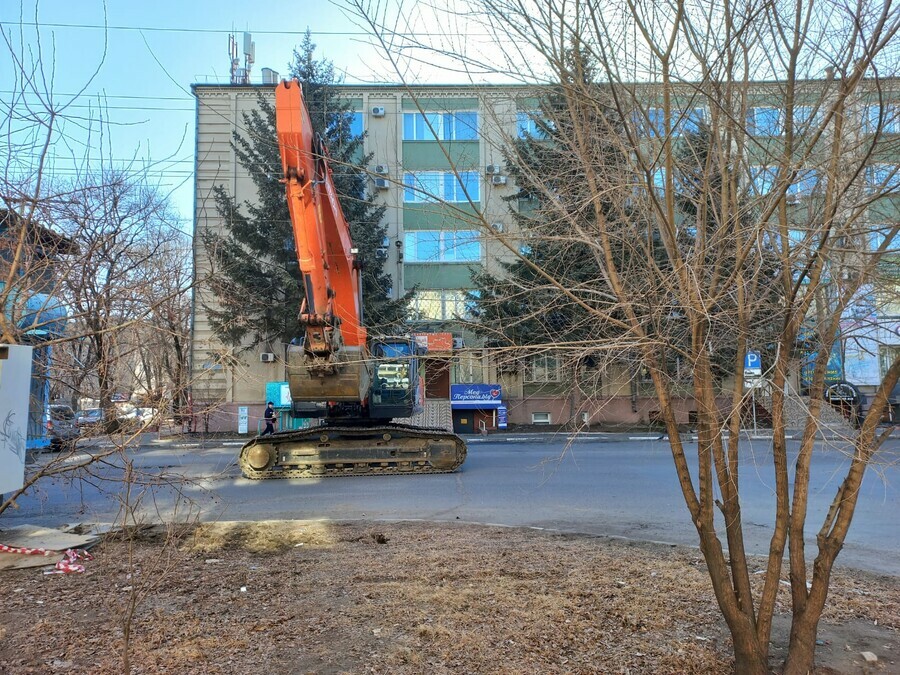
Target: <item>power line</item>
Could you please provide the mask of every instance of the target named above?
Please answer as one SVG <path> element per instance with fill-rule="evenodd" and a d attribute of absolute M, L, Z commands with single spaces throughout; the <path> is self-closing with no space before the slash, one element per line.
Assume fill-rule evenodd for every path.
<path fill-rule="evenodd" d="M 285 30 L 263 30 L 241 31 L 236 29 L 192 28 L 167 27 L 131 26 L 94 24 L 53 23 L 37 22 L 14 22 L 18 25 L 47 28 L 68 28 L 110 30 L 179 33 L 202 34 L 231 34 L 241 32 L 249 32 L 262 35 L 272 35 L 305 36 L 308 32 L 313 36 L 332 37 L 336 36 L 349 37 L 372 37 L 372 34 L 364 31 L 329 31 Z M 449 36 L 482 37 L 493 37 L 491 33 L 453 32 L 440 31 L 442 32 L 403 32 L 391 33 L 396 37 L 445 37 Z"/>

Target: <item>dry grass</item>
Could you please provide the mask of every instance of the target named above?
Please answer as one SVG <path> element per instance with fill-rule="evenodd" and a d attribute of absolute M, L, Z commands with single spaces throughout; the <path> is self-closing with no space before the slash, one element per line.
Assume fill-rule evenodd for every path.
<path fill-rule="evenodd" d="M 184 538 L 172 554 L 176 566 L 139 607 L 135 626 L 134 673 L 211 673 L 696 673 L 730 673 L 727 637 L 710 595 L 707 575 L 696 551 L 526 530 L 413 523 L 385 525 L 349 525 L 320 522 L 206 524 Z M 105 542 L 85 576 L 43 576 L 31 569 L 4 575 L 0 596 L 5 611 L 0 621 L 0 673 L 81 671 L 116 672 L 120 671 L 121 611 L 130 588 L 154 579 L 161 542 L 137 543 L 137 568 L 128 569 L 123 541 Z M 828 616 L 845 621 L 854 617 L 900 627 L 900 592 L 896 581 L 843 574 L 836 579 Z"/>

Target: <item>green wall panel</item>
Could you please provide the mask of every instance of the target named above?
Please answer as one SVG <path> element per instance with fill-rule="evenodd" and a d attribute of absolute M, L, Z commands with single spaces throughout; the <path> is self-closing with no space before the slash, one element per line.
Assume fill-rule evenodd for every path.
<path fill-rule="evenodd" d="M 403 228 L 409 230 L 464 229 L 477 229 L 480 224 L 476 209 L 481 206 L 477 202 L 474 209 L 470 204 L 457 204 L 453 206 L 437 204 L 418 203 L 416 204 L 404 204 L 402 211 L 402 218 Z"/>
<path fill-rule="evenodd" d="M 408 171 L 427 170 L 447 170 L 454 166 L 461 170 L 477 169 L 479 165 L 480 154 L 478 141 L 445 141 L 442 148 L 440 143 L 433 141 L 403 141 L 403 147 L 402 160 L 403 168 Z M 444 154 L 444 148 L 448 152 L 450 159 Z"/>
<path fill-rule="evenodd" d="M 420 107 L 423 111 L 432 112 L 437 112 L 463 110 L 478 110 L 480 107 L 479 99 L 475 97 L 438 97 L 434 98 L 422 98 L 415 101 L 409 98 L 404 98 L 402 102 L 402 110 L 405 112 L 419 112 Z"/>
<path fill-rule="evenodd" d="M 471 268 L 480 266 L 472 264 L 404 264 L 404 286 L 408 289 L 418 286 L 424 289 L 450 289 L 471 288 L 473 284 Z"/>

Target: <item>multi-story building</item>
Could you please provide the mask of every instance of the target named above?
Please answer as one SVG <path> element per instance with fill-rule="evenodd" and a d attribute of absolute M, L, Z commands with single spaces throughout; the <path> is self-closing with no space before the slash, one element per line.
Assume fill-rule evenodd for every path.
<path fill-rule="evenodd" d="M 456 430 L 495 429 L 507 414 L 510 424 L 577 424 L 653 422 L 656 403 L 651 383 L 627 365 L 596 372 L 582 362 L 577 373 L 550 352 L 526 357 L 525 362 L 493 358 L 464 323 L 473 268 L 499 272 L 501 263 L 516 257 L 501 240 L 515 241 L 515 222 L 510 210 L 523 206 L 508 198 L 517 192 L 504 167 L 503 147 L 511 139 L 533 130 L 534 91 L 515 86 L 430 86 L 364 85 L 340 87 L 354 111 L 354 132 L 366 131 L 365 152 L 372 154 L 370 190 L 386 205 L 387 236 L 378 252 L 393 280 L 394 297 L 416 288 L 410 332 L 421 333 L 428 344 L 427 397 L 433 402 L 449 402 Z M 237 361 L 217 358 L 226 348 L 215 341 L 203 305 L 215 301 L 202 282 L 210 267 L 197 237 L 194 263 L 198 280 L 194 306 L 192 387 L 195 412 L 205 414 L 209 428 L 236 428 L 239 408 L 247 407 L 252 420 L 260 416 L 266 400 L 285 378 L 283 354 L 243 353 Z M 256 198 L 252 181 L 236 160 L 231 144 L 233 132 L 240 132 L 242 114 L 256 107 L 258 93 L 270 90 L 272 85 L 194 85 L 197 102 L 196 229 L 222 227 L 212 199 L 213 186 L 222 185 L 240 202 Z M 879 344 L 842 346 L 842 356 L 863 387 L 873 387 L 885 368 L 887 355 L 900 347 L 900 339 L 879 328 Z M 748 129 L 759 147 L 782 133 L 778 98 L 763 85 L 756 89 L 748 117 Z M 815 192 L 816 173 L 806 172 L 790 187 L 791 200 L 801 200 Z M 759 192 L 771 189 L 770 169 L 763 160 L 748 168 L 751 182 Z M 872 167 L 871 182 L 896 180 L 896 157 L 888 156 Z M 710 113 L 689 103 L 682 111 L 681 132 Z M 863 101 L 858 108 L 861 130 L 876 112 L 875 103 Z M 693 405 L 688 386 L 679 405 L 681 419 L 688 423 Z M 660 131 L 652 108 L 647 109 L 645 133 L 651 136 Z M 817 115 L 817 109 L 799 106 L 794 115 Z M 883 125 L 884 133 L 897 134 L 896 121 Z M 895 223 L 897 214 L 882 210 L 879 217 Z M 898 319 L 881 315 L 881 324 Z"/>

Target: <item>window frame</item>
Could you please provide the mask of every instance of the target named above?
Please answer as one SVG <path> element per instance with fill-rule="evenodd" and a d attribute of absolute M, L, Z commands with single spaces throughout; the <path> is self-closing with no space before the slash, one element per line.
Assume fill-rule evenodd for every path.
<path fill-rule="evenodd" d="M 469 203 L 466 194 L 466 189 L 473 203 L 480 203 L 481 181 L 481 174 L 477 171 L 458 171 L 461 182 L 452 171 L 427 170 L 425 171 L 408 171 L 403 173 L 403 203 L 407 204 L 426 203 Z"/>
<path fill-rule="evenodd" d="M 882 191 L 886 193 L 895 194 L 900 193 L 900 166 L 887 163 L 881 162 L 868 165 L 865 170 L 865 176 L 866 188 L 870 192 Z"/>
<path fill-rule="evenodd" d="M 468 318 L 467 297 L 470 290 L 466 289 L 417 289 L 410 304 L 410 312 L 408 322 L 412 323 L 432 321 L 450 321 Z M 430 303 L 429 308 L 439 307 L 439 312 L 423 311 L 422 303 Z"/>
<path fill-rule="evenodd" d="M 405 230 L 403 234 L 403 245 L 405 262 L 415 264 L 470 264 L 482 262 L 484 253 L 479 230 L 475 230 L 441 229 L 443 230 Z M 435 254 L 433 258 L 423 258 L 418 255 L 418 250 L 421 244 L 427 245 L 429 239 L 435 243 Z M 477 254 L 459 258 L 459 251 L 470 247 L 477 247 Z M 420 238 L 424 241 L 420 244 Z"/>
<path fill-rule="evenodd" d="M 782 109 L 774 106 L 767 105 L 749 106 L 747 113 L 747 131 L 751 137 L 777 137 L 783 135 L 785 124 L 785 114 Z M 774 124 L 774 128 L 769 128 L 772 120 L 768 118 L 765 128 L 759 123 L 761 114 L 764 111 L 768 114 L 774 113 L 776 117 Z"/>
<path fill-rule="evenodd" d="M 525 383 L 532 384 L 557 384 L 562 382 L 562 365 L 558 356 L 554 354 L 544 353 L 531 355 L 526 364 L 524 378 Z M 536 362 L 542 362 L 541 369 L 545 375 L 541 379 L 537 379 L 536 374 Z M 549 362 L 552 361 L 552 368 Z"/>
<path fill-rule="evenodd" d="M 480 116 L 478 110 L 457 110 L 445 112 L 403 112 L 403 122 L 401 130 L 402 141 L 408 142 L 467 141 L 478 141 L 480 129 Z M 461 116 L 471 116 L 472 119 L 464 122 Z M 430 120 L 431 128 L 427 125 L 426 120 Z"/>

